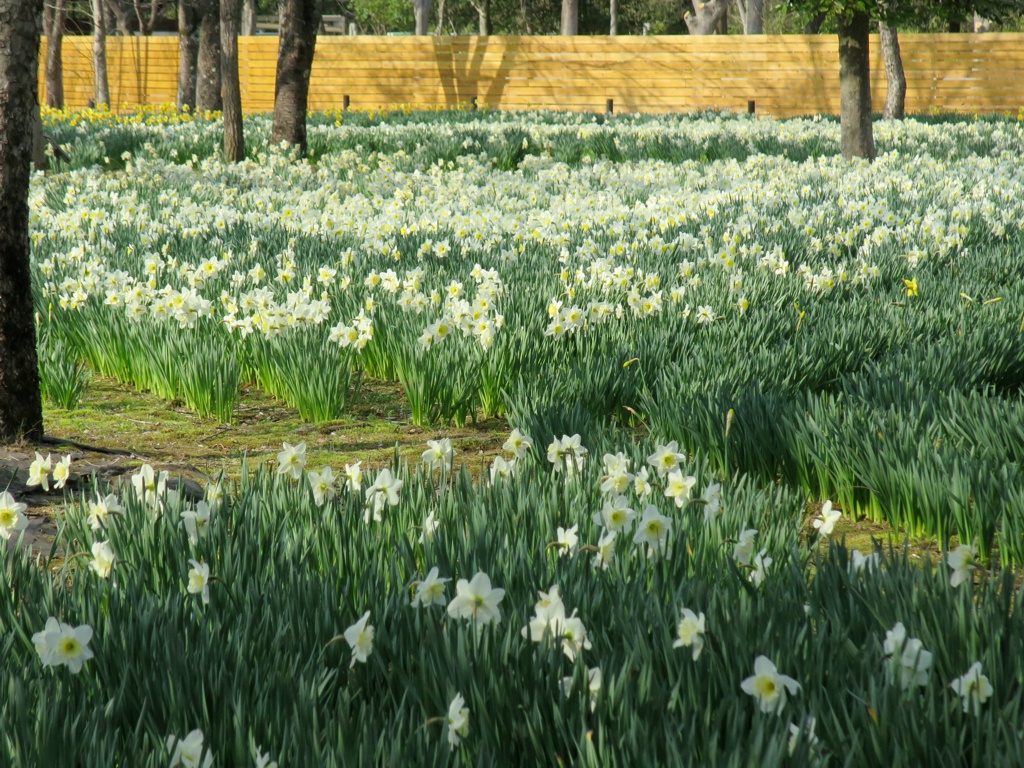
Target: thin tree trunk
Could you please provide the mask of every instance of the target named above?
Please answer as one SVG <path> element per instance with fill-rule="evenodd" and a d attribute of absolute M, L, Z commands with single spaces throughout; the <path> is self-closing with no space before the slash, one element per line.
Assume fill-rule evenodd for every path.
<path fill-rule="evenodd" d="M 47 169 L 46 148 L 46 140 L 44 135 L 41 114 L 38 103 L 33 111 L 32 122 L 32 159 L 33 165 L 36 170 L 44 171 Z"/>
<path fill-rule="evenodd" d="M 415 21 L 415 35 L 429 35 L 429 22 L 432 0 L 413 0 L 413 5 Z M 282 0 L 288 4 L 292 4 L 287 0 Z"/>
<path fill-rule="evenodd" d="M 228 162 L 240 162 L 245 156 L 241 98 L 238 65 L 238 37 L 241 24 L 241 0 L 220 0 L 220 20 L 221 28 L 223 119 L 224 133 L 223 155 Z"/>
<path fill-rule="evenodd" d="M 140 22 L 143 26 L 143 34 L 147 36 L 152 35 L 158 18 L 166 9 L 164 4 L 164 0 L 151 0 L 150 11 L 149 17 L 143 25 L 141 11 L 139 14 Z M 140 0 L 135 0 L 137 8 Z M 173 0 L 168 1 L 173 2 Z"/>
<path fill-rule="evenodd" d="M 818 34 L 828 15 L 824 12 L 819 12 L 805 25 L 804 34 L 809 35 Z"/>
<path fill-rule="evenodd" d="M 900 50 L 897 29 L 880 21 L 879 25 L 880 45 L 886 74 L 887 86 L 887 94 L 882 116 L 883 119 L 903 119 L 905 115 L 905 100 L 907 85 Z"/>
<path fill-rule="evenodd" d="M 714 34 L 722 19 L 727 13 L 729 0 L 711 0 L 707 3 L 700 0 L 692 0 L 693 13 L 687 12 L 684 18 L 689 34 L 694 35 L 707 35 Z"/>
<path fill-rule="evenodd" d="M 44 29 L 47 36 L 46 81 L 46 105 L 61 110 L 64 106 L 64 85 L 62 55 L 62 46 L 65 16 L 65 0 L 51 0 L 52 4 L 48 5 L 46 15 L 48 23 L 44 23 Z"/>
<path fill-rule="evenodd" d="M 106 54 L 106 20 L 103 0 L 92 0 L 93 18 L 93 32 L 94 100 L 96 105 L 110 105 L 110 96 Z"/>
<path fill-rule="evenodd" d="M 740 22 L 740 27 L 744 30 L 744 34 L 746 34 L 747 18 L 747 0 L 734 0 L 735 9 L 738 13 Z"/>
<path fill-rule="evenodd" d="M 178 11 L 179 66 L 178 75 L 177 106 L 179 111 L 185 109 L 194 110 L 196 106 L 197 72 L 199 41 L 199 16 L 193 0 L 178 0 Z"/>
<path fill-rule="evenodd" d="M 143 0 L 132 0 L 133 8 L 138 27 L 139 33 L 143 36 L 151 36 L 158 16 L 163 9 L 163 4 L 161 0 L 148 0 L 148 14 L 144 14 L 144 5 Z"/>
<path fill-rule="evenodd" d="M 197 76 L 196 103 L 197 109 L 218 111 L 222 108 L 221 85 L 222 76 L 221 69 L 220 12 L 218 0 L 204 0 L 200 6 L 201 17 L 199 25 L 199 44 L 197 60 Z"/>
<path fill-rule="evenodd" d="M 276 74 L 274 111 L 272 127 L 272 142 L 277 143 L 284 141 L 297 146 L 304 156 L 307 150 L 306 118 L 309 84 L 315 48 L 317 30 L 320 24 L 321 14 L 318 0 L 281 0 L 279 11 L 280 28 L 278 61 Z"/>
<path fill-rule="evenodd" d="M 847 159 L 857 157 L 873 160 L 875 156 L 871 110 L 869 41 L 870 15 L 864 12 L 856 12 L 849 15 L 842 14 L 838 16 L 839 38 L 841 150 L 843 156 Z"/>
<path fill-rule="evenodd" d="M 116 35 L 121 36 L 129 36 L 132 34 L 131 23 L 131 18 L 128 9 L 123 6 L 119 0 L 106 0 L 106 18 L 114 20 Z"/>
<path fill-rule="evenodd" d="M 256 6 L 256 0 L 244 0 L 242 8 L 240 36 L 254 36 L 258 34 Z"/>
<path fill-rule="evenodd" d="M 489 36 L 492 34 L 491 15 L 490 11 L 491 7 L 491 0 L 479 0 L 480 4 L 478 8 L 479 32 L 479 36 Z"/>
<path fill-rule="evenodd" d="M 146 36 L 151 35 L 152 31 L 152 27 L 147 26 L 147 21 L 142 12 L 142 8 L 140 4 L 140 0 L 133 0 L 133 8 L 138 26 L 139 34 Z M 151 10 L 158 5 L 158 0 L 151 0 Z"/>
<path fill-rule="evenodd" d="M 610 22 L 609 33 L 610 36 L 617 36 L 618 32 L 618 0 L 609 0 L 609 7 Z"/>
<path fill-rule="evenodd" d="M 445 0 L 438 0 L 437 24 L 435 31 L 435 36 L 440 36 L 443 34 L 444 22 Z"/>
<path fill-rule="evenodd" d="M 528 9 L 526 0 L 520 0 L 520 14 L 523 27 L 527 35 L 533 35 L 534 31 L 532 19 Z"/>
<path fill-rule="evenodd" d="M 744 20 L 744 34 L 751 35 L 759 35 L 764 33 L 764 0 L 748 0 L 745 19 Z"/>
<path fill-rule="evenodd" d="M 38 114 L 38 58 L 43 0 L 0 0 L 0 102 L 0 221 L 4 222 L 0 229 L 0 443 L 12 442 L 23 435 L 31 439 L 42 438 L 43 426 L 30 272 L 29 207 L 28 202 L 34 122 Z"/>
<path fill-rule="evenodd" d="M 562 0 L 561 7 L 560 35 L 564 36 L 574 36 L 578 34 L 579 11 L 579 0 Z"/>

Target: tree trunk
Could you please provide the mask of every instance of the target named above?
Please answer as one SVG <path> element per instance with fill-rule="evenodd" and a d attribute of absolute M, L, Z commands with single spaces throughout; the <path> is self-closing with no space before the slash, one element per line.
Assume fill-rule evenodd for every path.
<path fill-rule="evenodd" d="M 480 0 L 480 4 L 478 8 L 479 26 L 479 36 L 490 36 L 492 32 L 491 15 L 490 10 L 491 4 L 490 0 Z"/>
<path fill-rule="evenodd" d="M 751 35 L 759 35 L 764 33 L 764 0 L 748 0 L 746 15 L 744 21 L 744 34 Z"/>
<path fill-rule="evenodd" d="M 94 84 L 94 100 L 96 105 L 110 105 L 110 96 L 106 52 L 106 20 L 103 0 L 92 0 L 94 41 L 93 42 Z"/>
<path fill-rule="evenodd" d="M 415 21 L 415 35 L 429 35 L 429 20 L 432 0 L 413 0 L 413 4 Z M 285 6 L 295 4 L 293 0 L 282 0 L 282 13 Z"/>
<path fill-rule="evenodd" d="M 12 442 L 23 435 L 31 439 L 42 438 L 43 426 L 30 272 L 29 208 L 28 204 L 34 122 L 38 113 L 38 58 L 43 0 L 0 0 L 0 158 L 0 244 L 0 443 Z"/>
<path fill-rule="evenodd" d="M 222 79 L 221 66 L 220 11 L 218 0 L 203 0 L 200 6 L 199 43 L 197 62 L 197 74 L 196 105 L 198 110 L 220 111 L 222 107 L 221 84 Z"/>
<path fill-rule="evenodd" d="M 138 33 L 143 36 L 148 36 L 152 34 L 152 26 L 147 18 L 143 13 L 143 10 L 140 4 L 141 0 L 132 0 L 134 13 L 138 26 Z M 151 14 L 155 22 L 155 17 L 153 17 L 153 13 L 159 5 L 159 0 L 150 0 L 151 4 L 150 8 Z"/>
<path fill-rule="evenodd" d="M 258 35 L 256 5 L 256 0 L 244 0 L 242 8 L 240 36 L 253 36 Z"/>
<path fill-rule="evenodd" d="M 131 23 L 131 17 L 128 9 L 118 0 L 106 0 L 106 18 L 115 22 L 116 35 L 121 36 L 129 36 L 132 34 Z"/>
<path fill-rule="evenodd" d="M 560 34 L 564 36 L 573 36 L 578 34 L 579 8 L 579 0 L 562 0 L 561 5 L 561 11 Z"/>
<path fill-rule="evenodd" d="M 179 63 L 177 99 L 178 111 L 188 108 L 193 111 L 196 107 L 197 71 L 199 40 L 199 19 L 198 12 L 193 0 L 178 0 Z"/>
<path fill-rule="evenodd" d="M 804 31 L 804 35 L 811 35 L 818 34 L 827 17 L 826 12 L 819 12 L 812 18 L 808 22 L 805 26 Z"/>
<path fill-rule="evenodd" d="M 711 0 L 705 3 L 700 0 L 692 0 L 694 13 L 687 12 L 684 18 L 689 34 L 694 35 L 707 35 L 714 34 L 722 19 L 727 13 L 729 0 Z"/>
<path fill-rule="evenodd" d="M 531 14 L 527 4 L 527 0 L 520 0 L 520 13 L 519 13 L 523 27 L 527 35 L 533 35 L 534 33 L 533 23 Z"/>
<path fill-rule="evenodd" d="M 147 36 L 152 35 L 158 18 L 166 11 L 165 3 L 173 3 L 173 0 L 151 0 L 150 11 L 148 18 L 142 15 L 140 4 L 140 0 L 134 0 L 137 15 L 143 34 Z"/>
<path fill-rule="evenodd" d="M 438 0 L 437 24 L 435 30 L 435 36 L 440 36 L 443 34 L 444 24 L 445 0 Z"/>
<path fill-rule="evenodd" d="M 272 127 L 272 142 L 277 143 L 284 141 L 299 147 L 304 156 L 307 150 L 306 118 L 309 84 L 315 48 L 317 30 L 320 24 L 321 14 L 318 0 L 282 0 L 279 9 L 280 30 L 279 39 L 279 51 L 276 75 L 274 112 Z"/>
<path fill-rule="evenodd" d="M 241 24 L 241 0 L 220 0 L 220 11 L 222 63 L 222 85 L 224 142 L 223 149 L 225 159 L 229 162 L 240 162 L 245 156 L 241 98 L 238 65 L 238 37 Z"/>
<path fill-rule="evenodd" d="M 65 0 L 53 0 L 46 7 L 44 29 L 47 39 L 47 52 L 45 78 L 46 86 L 46 105 L 61 110 L 64 106 L 64 87 L 62 53 L 62 46 L 65 16 Z"/>
<path fill-rule="evenodd" d="M 897 28 L 880 22 L 879 29 L 881 51 L 886 73 L 887 87 L 886 99 L 883 111 L 882 118 L 901 120 L 905 115 L 905 100 L 907 85 L 900 50 Z"/>
<path fill-rule="evenodd" d="M 838 15 L 839 39 L 841 150 L 843 156 L 848 159 L 858 157 L 873 160 L 875 156 L 871 110 L 869 42 L 870 15 L 864 12 L 857 12 Z"/>
<path fill-rule="evenodd" d="M 44 171 L 47 169 L 46 149 L 46 140 L 44 135 L 41 114 L 38 103 L 32 114 L 32 162 L 35 170 Z"/>
<path fill-rule="evenodd" d="M 618 0 L 610 0 L 609 5 L 609 13 L 610 19 L 609 36 L 617 36 L 618 32 Z"/>

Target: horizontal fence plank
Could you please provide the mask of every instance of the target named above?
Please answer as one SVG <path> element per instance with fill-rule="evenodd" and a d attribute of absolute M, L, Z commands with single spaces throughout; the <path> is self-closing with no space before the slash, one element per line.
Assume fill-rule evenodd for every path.
<path fill-rule="evenodd" d="M 339 107 L 347 94 L 354 107 L 379 108 L 391 105 L 452 106 L 476 97 L 480 104 L 503 109 L 546 108 L 603 111 L 606 98 L 613 98 L 618 111 L 745 110 L 747 100 L 757 101 L 757 113 L 782 116 L 838 112 L 838 45 L 834 35 L 757 36 L 485 37 L 408 37 L 334 36 L 318 38 L 311 76 L 310 107 L 316 109 Z M 938 35 L 900 35 L 901 49 L 908 85 L 907 110 L 1006 111 L 1024 106 L 1024 33 Z M 108 37 L 107 50 L 111 97 L 116 108 L 172 102 L 177 98 L 178 39 L 172 36 L 141 38 Z M 238 44 L 243 107 L 247 112 L 272 110 L 279 39 L 275 37 L 241 37 Z M 92 38 L 64 37 L 65 103 L 71 107 L 84 107 L 93 94 Z M 872 97 L 881 105 L 886 89 L 877 36 L 871 36 Z M 44 57 L 40 57 L 40 94 L 45 97 Z"/>

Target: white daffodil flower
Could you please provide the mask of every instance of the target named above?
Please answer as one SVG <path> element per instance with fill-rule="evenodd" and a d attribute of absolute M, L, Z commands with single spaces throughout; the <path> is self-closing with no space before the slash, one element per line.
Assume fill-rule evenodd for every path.
<path fill-rule="evenodd" d="M 28 525 L 28 518 L 23 514 L 27 509 L 27 504 L 16 502 L 14 496 L 8 492 L 0 492 L 0 539 L 7 540 L 15 533 L 24 530 Z"/>
<path fill-rule="evenodd" d="M 96 501 L 90 500 L 87 505 L 88 514 L 87 520 L 92 530 L 97 531 L 107 527 L 109 515 L 122 513 L 123 509 L 120 504 L 118 498 L 111 493 L 104 497 L 97 495 Z"/>
<path fill-rule="evenodd" d="M 499 455 L 495 457 L 489 471 L 489 476 L 492 483 L 496 482 L 497 480 L 506 481 L 514 475 L 516 464 L 516 459 L 508 460 Z"/>
<path fill-rule="evenodd" d="M 578 525 L 574 525 L 567 529 L 560 526 L 557 528 L 556 543 L 559 556 L 565 556 L 574 554 L 578 543 L 578 534 L 577 536 Z"/>
<path fill-rule="evenodd" d="M 436 605 L 444 606 L 447 601 L 445 593 L 445 585 L 452 579 L 439 577 L 439 570 L 435 565 L 428 573 L 424 579 L 413 582 L 416 592 L 411 604 L 414 607 Z"/>
<path fill-rule="evenodd" d="M 471 581 L 459 579 L 456 585 L 457 595 L 448 606 L 448 612 L 451 617 L 472 620 L 479 628 L 491 622 L 499 624 L 501 617 L 499 605 L 505 594 L 504 589 L 492 588 L 490 580 L 486 573 L 478 572 Z"/>
<path fill-rule="evenodd" d="M 980 713 L 981 706 L 992 696 L 994 690 L 989 680 L 982 672 L 981 662 L 974 662 L 966 673 L 953 681 L 950 686 L 956 693 L 962 697 L 962 706 L 965 713 L 972 712 L 977 717 Z"/>
<path fill-rule="evenodd" d="M 29 477 L 26 484 L 29 486 L 41 486 L 44 491 L 49 491 L 49 474 L 52 468 L 52 460 L 50 454 L 44 459 L 40 453 L 36 452 L 34 461 L 30 464 L 29 473 Z"/>
<path fill-rule="evenodd" d="M 746 529 L 740 533 L 734 547 L 733 558 L 738 566 L 751 566 L 754 553 L 754 538 L 758 532 L 756 529 Z"/>
<path fill-rule="evenodd" d="M 211 518 L 211 509 L 209 505 L 206 501 L 201 500 L 197 504 L 195 509 L 185 510 L 180 513 L 181 523 L 185 528 L 191 544 L 195 546 L 201 537 L 208 531 Z"/>
<path fill-rule="evenodd" d="M 656 505 L 648 505 L 645 509 L 633 539 L 634 543 L 648 546 L 648 557 L 652 557 L 665 553 L 672 524 L 671 518 L 661 515 Z"/>
<path fill-rule="evenodd" d="M 357 622 L 347 628 L 344 633 L 344 638 L 351 648 L 352 654 L 350 668 L 354 667 L 357 662 L 365 663 L 373 649 L 374 627 L 368 623 L 371 612 L 367 610 Z"/>
<path fill-rule="evenodd" d="M 277 474 L 287 476 L 294 480 L 299 480 L 305 467 L 306 461 L 306 446 L 304 442 L 294 446 L 284 441 L 282 451 L 277 454 L 278 467 L 277 468 Z"/>
<path fill-rule="evenodd" d="M 594 557 L 593 563 L 593 567 L 607 570 L 615 556 L 615 542 L 617 534 L 615 531 L 605 531 L 600 538 L 597 545 L 597 552 Z"/>
<path fill-rule="evenodd" d="M 968 545 L 961 544 L 947 556 L 947 565 L 951 569 L 950 584 L 955 588 L 971 579 L 971 572 L 977 567 L 975 564 L 979 550 L 975 544 Z"/>
<path fill-rule="evenodd" d="M 756 658 L 754 665 L 754 675 L 745 679 L 741 684 L 741 689 L 746 693 L 756 698 L 762 712 L 779 714 L 785 706 L 787 699 L 787 690 L 790 695 L 795 695 L 800 687 L 798 682 L 792 678 L 778 673 L 775 664 L 765 656 L 761 655 Z"/>
<path fill-rule="evenodd" d="M 888 631 L 882 647 L 887 657 L 886 675 L 890 683 L 898 682 L 904 690 L 914 686 L 927 686 L 932 660 L 932 654 L 923 648 L 922 642 L 916 638 L 908 638 L 902 621 Z"/>
<path fill-rule="evenodd" d="M 677 628 L 677 639 L 673 644 L 673 648 L 686 647 L 692 648 L 692 658 L 695 662 L 700 656 L 704 643 L 703 636 L 705 632 L 705 617 L 703 613 L 696 614 L 688 608 L 683 608 Z"/>
<path fill-rule="evenodd" d="M 665 477 L 674 470 L 676 470 L 680 462 L 685 461 L 685 454 L 678 452 L 678 441 L 672 441 L 666 445 L 656 444 L 655 452 L 647 458 L 647 463 L 657 472 L 660 477 Z"/>
<path fill-rule="evenodd" d="M 704 508 L 703 512 L 705 522 L 710 522 L 719 516 L 721 512 L 721 507 L 722 487 L 720 483 L 713 483 L 706 488 L 700 499 L 704 502 Z"/>
<path fill-rule="evenodd" d="M 587 676 L 588 690 L 591 711 L 595 710 L 598 696 L 602 683 L 602 673 L 600 667 L 593 667 L 588 670 Z M 562 678 L 562 686 L 563 692 L 566 697 L 570 696 L 572 691 L 574 678 L 570 675 Z"/>
<path fill-rule="evenodd" d="M 842 516 L 841 512 L 833 508 L 831 500 L 827 500 L 822 506 L 819 516 L 811 523 L 821 536 L 828 536 L 832 534 L 836 523 Z"/>
<path fill-rule="evenodd" d="M 208 564 L 190 558 L 189 563 L 192 566 L 188 573 L 188 578 L 187 591 L 191 594 L 199 594 L 204 604 L 208 604 L 210 600 L 210 589 L 209 585 L 210 577 L 210 568 Z"/>
<path fill-rule="evenodd" d="M 116 559 L 108 541 L 94 542 L 91 548 L 92 559 L 89 564 L 91 569 L 99 576 L 104 579 L 109 577 Z"/>
<path fill-rule="evenodd" d="M 70 478 L 70 472 L 71 456 L 67 455 L 52 467 L 52 475 L 54 482 L 54 488 L 58 489 L 62 489 Z"/>
<path fill-rule="evenodd" d="M 335 477 L 332 470 L 329 466 L 318 472 L 307 472 L 307 478 L 312 490 L 314 497 L 314 501 L 317 506 L 321 507 L 328 501 L 334 498 L 337 490 Z"/>
<path fill-rule="evenodd" d="M 166 748 L 172 752 L 170 768 L 209 768 L 213 764 L 214 756 L 211 750 L 204 751 L 204 735 L 200 729 L 195 729 L 183 738 L 172 735 L 167 737 Z"/>
<path fill-rule="evenodd" d="M 431 469 L 450 469 L 452 464 L 455 453 L 449 438 L 444 438 L 437 440 L 427 440 L 428 449 L 422 453 L 422 461 Z"/>
<path fill-rule="evenodd" d="M 680 469 L 674 469 L 667 473 L 664 496 L 673 499 L 677 508 L 681 508 L 688 502 L 690 494 L 697 481 L 696 477 L 692 476 L 684 476 Z"/>
<path fill-rule="evenodd" d="M 859 574 L 871 571 L 879 567 L 881 560 L 880 554 L 876 552 L 869 555 L 865 555 L 858 550 L 854 549 L 851 553 L 851 557 L 848 568 L 854 573 Z"/>
<path fill-rule="evenodd" d="M 595 512 L 592 517 L 595 524 L 604 528 L 609 531 L 616 532 L 624 531 L 631 527 L 636 516 L 636 512 L 629 507 L 629 501 L 626 496 L 620 495 L 609 501 L 605 502 L 600 512 Z"/>
<path fill-rule="evenodd" d="M 90 625 L 83 625 L 76 627 L 60 622 L 54 617 L 49 617 L 43 630 L 33 635 L 32 642 L 44 666 L 55 666 L 66 665 L 73 674 L 79 673 L 85 662 L 94 656 L 88 645 L 94 633 Z"/>
<path fill-rule="evenodd" d="M 469 710 L 465 705 L 465 700 L 459 692 L 455 696 L 450 703 L 446 720 L 448 728 L 447 733 L 448 742 L 453 748 L 459 746 L 462 739 L 469 735 Z"/>
<path fill-rule="evenodd" d="M 365 522 L 369 522 L 371 517 L 376 522 L 380 522 L 382 518 L 382 512 L 386 505 L 397 506 L 399 502 L 399 493 L 405 481 L 394 477 L 389 468 L 384 468 L 378 474 L 373 483 L 366 491 L 366 503 Z"/>

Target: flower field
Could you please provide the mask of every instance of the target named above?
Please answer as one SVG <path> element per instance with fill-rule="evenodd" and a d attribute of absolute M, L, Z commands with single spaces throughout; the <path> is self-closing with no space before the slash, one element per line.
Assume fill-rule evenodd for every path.
<path fill-rule="evenodd" d="M 32 182 L 33 283 L 44 394 L 54 406 L 74 407 L 87 385 L 87 369 L 185 405 L 199 416 L 232 422 L 243 386 L 260 388 L 315 424 L 340 418 L 365 380 L 399 381 L 414 423 L 428 430 L 490 417 L 507 419 L 510 437 L 486 472 L 470 471 L 450 439 L 426 441 L 421 460 L 327 467 L 306 444 L 284 444 L 276 462 L 249 467 L 190 498 L 146 466 L 122 484 L 68 497 L 49 564 L 17 554 L 3 564 L 8 599 L 1 602 L 0 765 L 43 765 L 233 765 L 1016 765 L 1024 762 L 1024 623 L 1019 573 L 1024 557 L 1024 191 L 1024 122 L 1009 118 L 934 118 L 876 125 L 880 157 L 872 166 L 838 158 L 838 123 L 820 119 L 780 122 L 711 114 L 667 117 L 457 113 L 311 115 L 309 160 L 268 144 L 269 118 L 247 118 L 248 161 L 231 167 L 217 159 L 218 122 L 155 111 L 119 119 L 104 113 L 48 114 L 48 131 L 67 147 L 71 163 Z M 881 542 L 874 553 L 847 549 L 834 529 L 838 520 L 866 518 L 938 542 L 941 555 L 920 565 Z M 60 485 L 74 466 L 39 455 L 28 482 Z M 11 493 L 0 496 L 0 535 L 17 537 L 25 509 Z"/>

